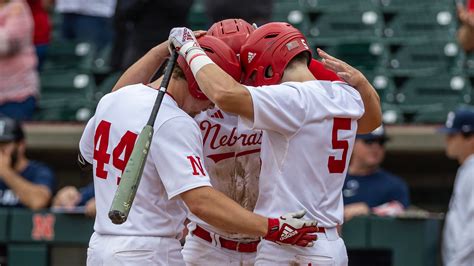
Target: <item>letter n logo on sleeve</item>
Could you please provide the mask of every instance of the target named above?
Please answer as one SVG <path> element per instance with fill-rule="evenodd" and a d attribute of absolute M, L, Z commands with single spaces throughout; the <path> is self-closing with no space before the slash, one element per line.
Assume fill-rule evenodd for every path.
<path fill-rule="evenodd" d="M 206 176 L 204 169 L 202 165 L 200 157 L 196 156 L 187 156 L 187 158 L 190 162 L 191 165 L 193 169 L 193 175 L 197 176 L 198 175 Z"/>
<path fill-rule="evenodd" d="M 52 214 L 40 214 L 38 213 L 33 215 L 32 219 L 33 225 L 33 227 L 31 235 L 32 239 L 37 240 L 53 240 L 54 238 L 54 234 L 55 216 Z"/>

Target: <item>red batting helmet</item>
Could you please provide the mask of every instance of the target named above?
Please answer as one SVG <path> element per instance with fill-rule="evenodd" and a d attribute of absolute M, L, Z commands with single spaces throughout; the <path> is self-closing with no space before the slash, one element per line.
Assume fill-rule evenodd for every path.
<path fill-rule="evenodd" d="M 219 38 L 232 48 L 236 54 L 240 53 L 241 46 L 243 45 L 250 33 L 254 31 L 254 27 L 244 20 L 242 19 L 227 19 L 214 23 L 209 29 L 206 34 Z"/>
<path fill-rule="evenodd" d="M 241 76 L 241 70 L 240 63 L 232 49 L 221 40 L 212 36 L 204 35 L 198 39 L 198 42 L 201 47 L 206 53 L 209 58 L 223 70 L 231 76 L 237 81 L 239 81 Z M 182 56 L 180 56 L 177 61 L 180 67 L 183 71 L 188 84 L 188 88 L 191 95 L 195 98 L 203 100 L 208 100 L 207 96 L 201 91 L 194 77 L 190 67 Z"/>
<path fill-rule="evenodd" d="M 242 66 L 244 73 L 243 83 L 256 86 L 269 85 L 273 85 L 279 83 L 283 75 L 285 69 L 288 64 L 294 57 L 303 52 L 308 52 L 309 58 L 311 58 L 312 54 L 310 49 L 304 36 L 301 32 L 289 24 L 281 22 L 272 22 L 264 25 L 255 30 L 248 38 L 244 45 L 242 46 L 240 55 Z M 271 67 L 272 73 L 270 72 Z"/>

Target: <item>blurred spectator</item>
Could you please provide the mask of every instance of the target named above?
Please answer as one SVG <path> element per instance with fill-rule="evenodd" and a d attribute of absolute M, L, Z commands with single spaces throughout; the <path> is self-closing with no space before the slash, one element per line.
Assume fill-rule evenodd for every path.
<path fill-rule="evenodd" d="M 449 113 L 445 126 L 440 131 L 446 134 L 446 154 L 449 158 L 457 160 L 461 166 L 458 170 L 454 183 L 453 193 L 449 205 L 449 209 L 446 217 L 443 235 L 442 250 L 444 265 L 449 266 L 470 266 L 474 265 L 474 109 L 468 108 L 458 110 Z"/>
<path fill-rule="evenodd" d="M 34 24 L 34 29 L 33 42 L 35 46 L 38 59 L 38 70 L 40 70 L 45 58 L 50 40 L 50 25 L 48 13 L 46 12 L 52 0 L 28 0 L 29 5 L 33 16 Z"/>
<path fill-rule="evenodd" d="M 0 0 L 0 112 L 15 119 L 24 120 L 31 119 L 36 103 L 36 97 L 38 93 L 38 77 L 36 67 L 37 61 L 32 40 L 33 32 L 33 20 L 28 6 L 24 0 Z"/>
<path fill-rule="evenodd" d="M 225 19 L 232 18 L 240 18 L 245 20 L 252 24 L 255 23 L 259 26 L 264 24 L 270 21 L 271 19 L 273 7 L 273 0 L 261 0 L 257 1 L 253 0 L 205 0 L 206 11 L 211 20 L 212 23 Z"/>
<path fill-rule="evenodd" d="M 48 205 L 52 197 L 55 185 L 55 178 L 53 173 L 50 168 L 40 162 L 28 160 L 25 155 L 25 141 L 23 131 L 19 122 L 4 116 L 0 116 L 0 207 L 21 207 L 25 206 L 33 210 L 44 208 Z"/>
<path fill-rule="evenodd" d="M 474 0 L 466 0 L 467 8 L 459 2 L 457 6 L 458 16 L 461 24 L 458 30 L 458 40 L 460 44 L 466 52 L 470 52 L 474 50 Z"/>
<path fill-rule="evenodd" d="M 385 150 L 384 145 L 388 138 L 385 134 L 383 125 L 369 134 L 357 135 L 347 177 L 343 186 L 344 210 L 345 221 L 350 220 L 353 216 L 366 215 L 372 212 L 383 215 L 397 214 L 397 213 L 410 205 L 408 185 L 401 178 L 386 171 L 380 167 L 385 155 Z"/>
<path fill-rule="evenodd" d="M 111 64 L 114 69 L 124 71 L 157 44 L 168 38 L 171 28 L 178 26 L 187 26 L 187 19 L 193 0 L 167 1 L 137 0 L 118 0 L 114 19 L 115 33 L 115 37 L 112 60 Z"/>
<path fill-rule="evenodd" d="M 113 16 L 116 4 L 116 0 L 103 0 L 99 1 L 95 0 L 56 0 L 56 8 L 58 12 L 62 14 L 62 38 L 69 40 L 85 41 L 93 43 L 97 49 L 100 50 L 112 42 L 113 37 L 112 16 Z"/>
<path fill-rule="evenodd" d="M 85 206 L 85 214 L 94 218 L 95 214 L 95 206 L 94 189 L 94 185 L 92 181 L 90 184 L 78 190 L 76 187 L 70 186 L 66 186 L 59 190 L 53 200 L 52 207 L 57 208 L 73 209 L 78 206 Z"/>

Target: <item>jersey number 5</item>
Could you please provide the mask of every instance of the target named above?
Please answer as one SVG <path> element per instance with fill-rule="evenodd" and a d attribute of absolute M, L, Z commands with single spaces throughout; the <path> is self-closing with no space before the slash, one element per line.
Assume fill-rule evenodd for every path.
<path fill-rule="evenodd" d="M 94 136 L 94 151 L 93 158 L 97 161 L 96 166 L 96 176 L 103 179 L 107 179 L 108 173 L 104 168 L 105 165 L 110 163 L 111 154 L 107 153 L 109 142 L 111 123 L 107 121 L 103 120 L 99 123 Z M 118 144 L 114 148 L 112 152 L 112 165 L 119 170 L 123 172 L 128 161 L 130 157 L 138 135 L 128 130 L 121 138 Z M 117 177 L 117 185 L 120 181 L 120 177 Z"/>
<path fill-rule="evenodd" d="M 328 167 L 329 173 L 343 173 L 345 169 L 347 157 L 347 154 L 349 146 L 349 142 L 346 140 L 338 140 L 338 130 L 351 130 L 351 118 L 334 118 L 332 133 L 332 149 L 341 149 L 343 150 L 342 154 L 342 158 L 339 160 L 336 159 L 335 156 L 329 156 L 328 161 Z"/>

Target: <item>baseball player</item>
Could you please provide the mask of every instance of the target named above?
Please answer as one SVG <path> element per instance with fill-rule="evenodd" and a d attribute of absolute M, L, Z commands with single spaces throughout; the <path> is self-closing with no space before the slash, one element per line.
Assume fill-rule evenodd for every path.
<path fill-rule="evenodd" d="M 238 123 L 238 117 L 231 113 L 227 113 L 216 107 L 201 113 L 195 117 L 203 136 L 204 164 L 209 173 L 210 179 L 213 187 L 222 192 L 248 210 L 253 212 L 258 194 L 258 180 L 260 173 L 260 149 L 262 137 L 262 130 L 249 130 Z M 227 265 L 251 265 L 255 264 L 256 251 L 259 239 L 251 236 L 226 232 L 207 224 L 194 216 L 190 214 L 189 232 L 182 252 L 186 265 L 217 265 L 225 263 Z M 240 48 L 254 28 L 247 21 L 240 19 L 228 19 L 214 23 L 206 34 L 222 39 L 238 56 Z M 335 73 L 324 68 L 320 62 L 313 59 L 310 68 L 317 79 L 329 80 L 340 80 Z M 195 81 L 190 70 L 186 79 Z M 181 57 L 180 64 L 186 64 L 185 60 Z"/>
<path fill-rule="evenodd" d="M 201 130 L 204 147 L 204 164 L 208 172 L 213 187 L 222 192 L 248 210 L 253 211 L 258 193 L 258 178 L 260 171 L 260 149 L 262 134 L 261 130 L 248 130 L 238 125 L 238 119 L 236 115 L 224 112 L 217 107 L 200 113 L 194 118 Z M 187 237 L 183 252 L 184 259 L 188 265 L 216 265 L 224 263 L 228 265 L 253 265 L 255 261 L 256 249 L 259 239 L 252 236 L 226 232 L 207 224 L 195 216 L 190 215 L 191 222 L 188 226 L 191 233 Z M 240 19 L 228 19 L 215 23 L 206 34 L 219 38 L 225 42 L 238 54 L 241 46 L 249 35 L 254 29 L 250 24 Z M 148 67 L 137 65 L 132 69 L 138 73 L 149 73 L 150 75 L 141 80 L 132 80 L 136 82 L 148 82 L 153 74 Z M 178 62 L 183 69 L 187 69 L 185 76 L 188 82 L 197 85 L 191 71 L 182 57 Z M 318 71 L 315 75 L 329 72 L 338 79 L 335 73 L 325 69 L 316 59 L 323 71 Z M 122 78 L 119 85 L 115 89 L 132 83 Z"/>
<path fill-rule="evenodd" d="M 85 168 L 93 169 L 97 211 L 94 231 L 89 244 L 87 265 L 143 265 L 147 263 L 154 265 L 183 265 L 180 241 L 183 224 L 188 209 L 199 218 L 223 230 L 248 234 L 257 237 L 262 236 L 267 239 L 284 244 L 310 246 L 317 236 L 311 234 L 317 229 L 315 221 L 299 219 L 304 215 L 304 211 L 284 215 L 279 218 L 266 218 L 248 211 L 212 188 L 206 171 L 202 164 L 202 139 L 198 127 L 190 117 L 210 107 L 210 101 L 195 96 L 201 91 L 193 91 L 184 78 L 183 70 L 177 67 L 173 73 L 167 94 L 164 98 L 155 123 L 155 134 L 132 209 L 126 222 L 120 226 L 112 224 L 107 214 L 122 173 L 129 158 L 139 132 L 147 120 L 154 103 L 161 78 L 147 85 L 141 84 L 131 85 L 103 97 L 99 103 L 94 117 L 88 123 L 80 140 L 80 160 Z M 239 64 L 231 49 L 219 40 L 205 35 L 199 43 L 208 51 L 210 57 L 235 78 L 240 78 Z M 167 41 L 149 52 L 152 58 L 164 59 L 167 55 Z M 143 58 L 135 64 L 142 64 L 149 58 Z M 131 71 L 126 75 L 134 75 Z"/>
<path fill-rule="evenodd" d="M 337 234 L 336 226 L 342 223 L 342 199 L 341 190 L 349 158 L 357 128 L 357 121 L 364 113 L 364 103 L 361 98 L 375 99 L 374 91 L 364 91 L 362 96 L 353 88 L 342 82 L 334 83 L 316 81 L 307 67 L 310 52 L 302 34 L 286 23 L 271 23 L 261 27 L 252 33 L 241 51 L 241 57 L 245 72 L 246 81 L 258 85 L 273 85 L 260 88 L 245 87 L 232 80 L 204 54 L 194 39 L 182 37 L 191 35 L 187 28 L 174 28 L 170 34 L 170 39 L 188 63 L 200 86 L 209 98 L 213 101 L 224 111 L 238 114 L 244 122 L 250 124 L 253 129 L 262 129 L 264 133 L 262 141 L 262 172 L 260 176 L 260 192 L 255 212 L 260 213 L 272 213 L 298 206 L 306 209 L 324 225 L 318 229 L 320 237 L 314 248 L 305 250 L 296 248 L 286 248 L 263 241 L 258 246 L 257 264 L 287 264 L 295 262 L 295 255 L 311 255 L 319 258 L 308 261 L 317 263 L 327 259 L 340 266 L 348 263 L 344 244 Z M 320 52 L 325 56 L 326 64 L 335 69 L 341 67 L 341 63 Z M 308 184 L 314 184 L 314 192 L 307 193 Z M 314 156 L 315 150 L 308 147 L 315 147 L 319 154 Z M 341 72 L 340 76 L 345 76 L 349 73 Z M 283 81 L 295 81 L 277 85 Z M 372 125 L 367 128 L 378 126 Z"/>

